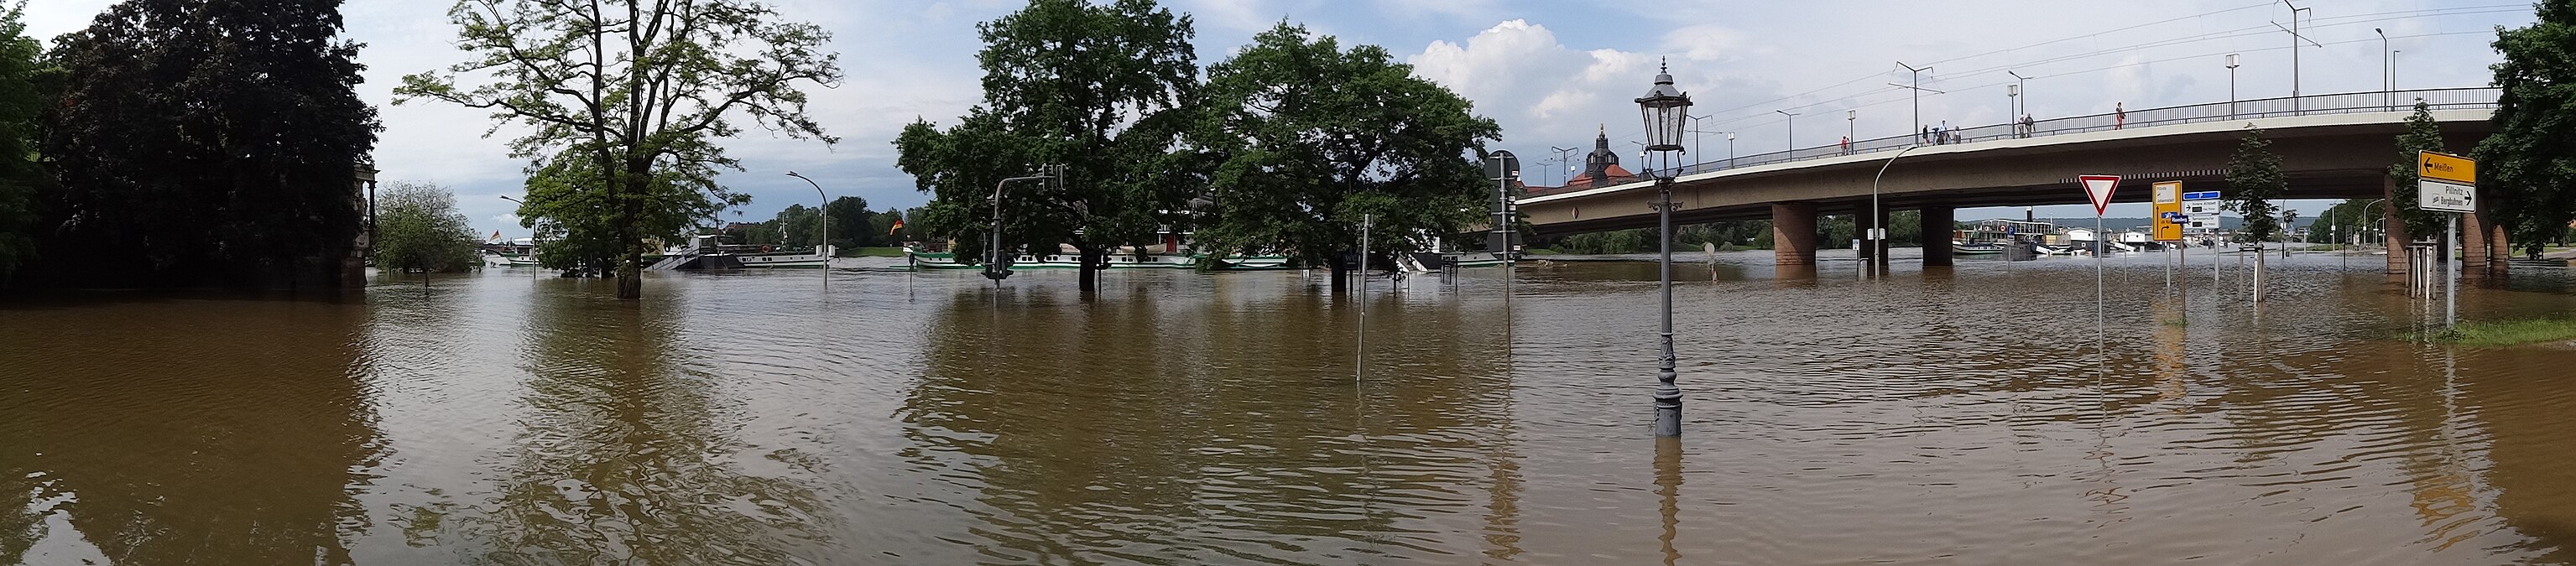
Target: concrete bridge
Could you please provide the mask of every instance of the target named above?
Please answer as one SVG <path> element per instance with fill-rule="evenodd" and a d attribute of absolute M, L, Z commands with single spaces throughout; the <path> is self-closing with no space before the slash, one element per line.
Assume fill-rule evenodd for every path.
<path fill-rule="evenodd" d="M 1965 129 L 1953 143 L 1918 147 L 1895 161 L 1877 188 L 1882 216 L 1870 218 L 1873 176 L 1917 136 L 1906 136 L 1750 156 L 1653 172 L 1675 175 L 1676 224 L 1768 217 L 1773 222 L 1778 265 L 1814 265 L 1814 231 L 1818 214 L 1852 214 L 1862 231 L 1886 224 L 1885 211 L 1920 210 L 1924 226 L 1949 226 L 1956 208 L 2088 203 L 2075 177 L 2088 174 L 2116 174 L 2124 178 L 2114 202 L 2147 202 L 2152 182 L 2181 181 L 2187 191 L 2224 189 L 2224 165 L 2237 147 L 2244 128 L 2260 127 L 2278 155 L 2289 184 L 2287 199 L 2383 198 L 2394 189 L 2386 171 L 2399 160 L 2395 141 L 2418 98 L 2431 106 L 2452 151 L 2464 152 L 2491 133 L 2497 89 L 2471 88 L 2319 95 L 2162 108 Z M 1518 207 L 1540 234 L 1564 234 L 1656 226 L 1654 186 L 1642 176 L 1628 183 L 1567 189 L 1534 188 Z M 2472 272 L 2485 262 L 2487 248 L 2506 256 L 2501 227 L 2480 224 L 2472 213 L 2462 224 Z M 1949 238 L 1926 237 L 1924 265 L 1951 265 Z M 2387 218 L 2382 208 L 2393 250 L 2408 242 L 2402 223 Z M 2403 272 L 2402 254 L 2390 254 L 2389 270 Z"/>

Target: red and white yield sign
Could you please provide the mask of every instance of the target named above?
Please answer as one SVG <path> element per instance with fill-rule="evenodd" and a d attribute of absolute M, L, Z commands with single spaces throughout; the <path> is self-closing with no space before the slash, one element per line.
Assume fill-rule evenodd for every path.
<path fill-rule="evenodd" d="M 2098 217 L 2104 213 L 2121 178 L 2115 175 L 2086 175 L 2078 177 L 2092 203 L 2096 208 Z"/>

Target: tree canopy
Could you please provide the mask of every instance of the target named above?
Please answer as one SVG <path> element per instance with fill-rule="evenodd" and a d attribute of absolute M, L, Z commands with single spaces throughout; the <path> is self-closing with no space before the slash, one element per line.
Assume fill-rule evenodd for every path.
<path fill-rule="evenodd" d="M 836 55 L 820 51 L 830 35 L 812 24 L 786 21 L 774 7 L 748 0 L 613 0 L 583 4 L 535 0 L 460 0 L 448 11 L 460 29 L 459 47 L 477 56 L 444 71 L 409 75 L 395 92 L 397 105 L 418 97 L 492 111 L 496 122 L 528 125 L 533 131 L 511 143 L 515 156 L 535 159 L 529 196 L 519 214 L 531 224 L 555 228 L 555 241 L 577 249 L 579 258 L 560 260 L 588 262 L 612 248 L 620 298 L 641 297 L 640 273 L 648 239 L 679 237 L 699 219 L 746 200 L 714 181 L 718 169 L 741 169 L 717 142 L 742 132 L 737 117 L 791 138 L 836 142 L 805 114 L 807 95 L 795 87 L 806 82 L 833 88 L 841 78 Z M 460 86 L 458 75 L 493 77 L 479 86 Z M 537 177 L 547 177 L 547 194 L 536 193 Z"/>
<path fill-rule="evenodd" d="M 139 286 L 245 285 L 338 285 L 363 224 L 364 204 L 354 182 L 358 168 L 368 163 L 378 128 L 375 111 L 354 94 L 364 67 L 353 60 L 360 45 L 335 38 L 343 26 L 338 0 L 207 1 L 203 0 L 127 0 L 108 7 L 88 28 L 62 37 L 48 59 L 64 71 L 59 103 L 53 106 L 42 150 L 58 181 L 38 199 L 46 231 L 38 236 L 43 276 L 53 284 Z"/>
<path fill-rule="evenodd" d="M 2474 153 L 2479 160 L 2479 187 L 2490 203 L 2486 208 L 2529 250 L 2537 252 L 2545 241 L 2565 232 L 2571 220 L 2576 220 L 2576 56 L 2576 4 L 2576 0 L 2542 0 L 2535 3 L 2535 24 L 2515 29 L 2498 28 L 2493 46 L 2504 60 L 2492 66 L 2494 84 L 2503 90 L 2493 120 L 2498 130 L 2479 144 Z"/>
<path fill-rule="evenodd" d="M 1083 252 L 1082 285 L 1092 286 L 1110 251 L 1120 245 L 1149 243 L 1160 228 L 1184 222 L 1183 205 L 1201 186 L 1192 154 L 1173 150 L 1190 120 L 1184 103 L 1194 98 L 1198 86 L 1192 20 L 1146 0 L 1119 0 L 1101 5 L 1081 0 L 1031 0 L 1024 9 L 978 27 L 986 47 L 978 54 L 984 97 L 958 124 L 944 130 L 925 120 L 907 126 L 896 141 L 899 168 L 915 176 L 917 188 L 932 195 L 923 218 L 924 229 L 959 241 L 959 257 L 980 257 L 992 212 L 990 200 L 999 181 L 1058 165 L 1062 175 L 1051 182 L 1012 185 L 1001 198 L 1003 246 L 1050 250 L 1067 243 Z"/>
<path fill-rule="evenodd" d="M 376 264 L 381 271 L 455 272 L 471 270 L 481 265 L 475 234 L 467 218 L 458 212 L 453 194 L 446 188 L 426 183 L 394 182 L 384 186 L 377 201 Z"/>
<path fill-rule="evenodd" d="M 2242 138 L 2239 147 L 2227 164 L 2225 178 L 2227 183 L 2226 208 L 2238 212 L 2243 220 L 2238 236 L 2240 242 L 2269 242 L 2280 233 L 2282 222 L 2277 216 L 2278 207 L 2273 203 L 2286 191 L 2287 183 L 2281 169 L 2279 156 L 2270 150 L 2270 142 L 2263 138 L 2261 128 L 2248 128 Z"/>
<path fill-rule="evenodd" d="M 1282 23 L 1261 34 L 1232 58 L 1211 67 L 1206 96 L 1209 106 L 1191 138 L 1218 163 L 1209 181 L 1214 203 L 1197 234 L 1202 248 L 1224 253 L 1277 248 L 1306 265 L 1343 265 L 1336 259 L 1359 246 L 1362 215 L 1372 215 L 1374 248 L 1400 253 L 1421 248 L 1423 233 L 1442 238 L 1484 218 L 1494 187 L 1471 156 L 1482 153 L 1484 143 L 1500 138 L 1494 121 L 1473 115 L 1471 103 L 1443 87 L 1418 77 L 1379 46 L 1360 45 L 1345 50 L 1333 36 L 1315 37 L 1305 27 Z"/>
<path fill-rule="evenodd" d="M 2407 233 L 2416 235 L 2435 234 L 2446 229 L 2446 219 L 2441 213 L 2423 210 L 2418 206 L 2419 158 L 2420 152 L 2448 153 L 2437 123 L 2430 114 L 2429 105 L 2419 99 L 2407 121 L 2407 130 L 2397 138 L 2399 158 L 2391 166 L 2389 172 L 2394 181 L 2395 188 L 2389 201 L 2406 227 Z"/>
<path fill-rule="evenodd" d="M 33 252 L 33 241 L 26 233 L 34 221 L 33 204 L 38 185 L 46 182 L 48 176 L 37 160 L 36 137 L 38 119 L 48 100 L 38 85 L 42 51 L 38 42 L 26 35 L 22 19 L 24 6 L 23 2 L 0 8 L 0 281 L 6 281 L 6 277 Z"/>

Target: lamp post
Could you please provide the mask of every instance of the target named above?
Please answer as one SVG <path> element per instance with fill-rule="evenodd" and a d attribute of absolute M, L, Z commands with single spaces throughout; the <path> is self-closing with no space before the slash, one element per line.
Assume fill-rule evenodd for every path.
<path fill-rule="evenodd" d="M 2029 77 L 2022 76 L 2015 71 L 2008 70 L 2006 73 L 2016 79 L 2015 88 L 2014 90 L 2026 94 L 2027 90 L 2026 82 Z M 2028 115 L 2028 102 L 2026 98 L 2019 101 L 2019 114 Z"/>
<path fill-rule="evenodd" d="M 1567 148 L 1550 146 L 1551 151 L 1555 152 L 1558 156 L 1556 161 L 1560 167 L 1571 168 L 1570 154 L 1581 150 L 1577 148 Z M 1563 181 L 1570 184 L 1570 178 L 1567 178 Z M 1544 172 L 1542 178 L 1542 182 L 1545 182 Z"/>
<path fill-rule="evenodd" d="M 1673 177 L 1668 172 L 1654 176 L 1659 198 L 1655 205 L 1659 215 L 1661 316 L 1660 323 L 1661 354 L 1658 364 L 1658 386 L 1653 396 L 1655 411 L 1654 433 L 1659 437 L 1679 437 L 1680 430 L 1681 393 L 1676 384 L 1676 361 L 1672 325 L 1672 275 L 1671 214 L 1675 204 L 1671 198 Z M 1673 153 L 1683 149 L 1678 141 L 1686 126 L 1687 112 L 1692 103 L 1688 96 L 1675 88 L 1668 71 L 1660 71 L 1647 95 L 1637 100 L 1649 142 L 1646 148 L 1649 155 L 1661 153 L 1668 161 Z M 1649 174 L 1656 169 L 1648 165 Z"/>
<path fill-rule="evenodd" d="M 1879 185 L 1887 169 L 1892 166 L 1893 162 L 1908 152 L 1922 146 L 1910 144 L 1886 161 L 1873 179 L 1871 199 L 1871 211 L 1870 221 L 1874 226 L 1866 237 L 1869 241 L 1873 255 L 1873 268 L 1888 263 L 1885 241 L 1886 227 L 1878 224 L 1883 224 L 1882 219 L 1886 218 L 1881 207 Z"/>
<path fill-rule="evenodd" d="M 1726 139 L 1728 143 L 1729 154 L 1728 163 L 1728 167 L 1732 168 L 1736 153 L 1734 147 L 1734 142 L 1736 138 L 1736 132 L 1730 131 L 1726 133 Z"/>
<path fill-rule="evenodd" d="M 2226 67 L 2229 72 L 2230 79 L 2229 88 L 2229 117 L 2231 121 L 2235 118 L 2237 97 L 2236 90 L 2236 70 L 2239 66 L 2239 55 L 2231 53 L 2226 56 Z"/>
<path fill-rule="evenodd" d="M 827 289 L 830 269 L 829 262 L 834 253 L 829 240 L 829 230 L 832 222 L 828 210 L 829 198 L 820 187 L 819 183 L 794 171 L 787 171 L 786 175 L 806 181 L 816 189 L 822 208 L 818 208 L 818 216 L 821 221 L 820 235 L 816 248 L 818 255 L 822 256 L 824 276 L 824 285 Z"/>
<path fill-rule="evenodd" d="M 2375 34 L 2379 36 L 2383 44 L 2383 81 L 2384 103 L 2394 112 L 2393 87 L 2393 55 L 2389 41 L 2382 28 L 2373 28 Z"/>
<path fill-rule="evenodd" d="M 1691 121 L 1690 131 L 1693 135 L 1693 141 L 1690 153 L 1702 156 L 1707 155 L 1703 152 L 1704 146 L 1704 132 L 1700 128 L 1704 119 L 1714 115 L 1698 115 L 1689 117 Z M 1695 159 L 1704 159 L 1703 156 Z"/>
<path fill-rule="evenodd" d="M 1787 127 L 1789 158 L 1794 159 L 1795 142 L 1794 141 L 1794 117 L 1799 114 L 1783 110 L 1776 110 L 1774 111 L 1787 117 Z"/>
<path fill-rule="evenodd" d="M 2018 97 L 2020 93 L 2020 84 L 2006 84 L 2008 103 L 2008 110 L 2007 122 L 2017 122 L 2019 115 Z"/>
<path fill-rule="evenodd" d="M 1851 152 L 1850 144 L 1856 139 L 1856 109 L 1846 109 L 1847 133 L 1844 139 L 1844 144 L 1843 151 L 1847 154 Z"/>

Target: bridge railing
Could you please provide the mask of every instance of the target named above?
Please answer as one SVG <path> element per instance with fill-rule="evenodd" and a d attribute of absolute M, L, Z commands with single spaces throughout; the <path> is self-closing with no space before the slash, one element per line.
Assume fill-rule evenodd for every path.
<path fill-rule="evenodd" d="M 2127 111 L 2125 119 L 2113 113 L 2036 120 L 2027 126 L 2010 123 L 1958 129 L 1946 145 L 2003 139 L 2040 137 L 2131 128 L 2298 115 L 2409 111 L 2419 98 L 2435 110 L 2496 108 L 2501 89 L 2489 87 L 2343 93 L 2245 100 Z M 1914 135 L 1852 141 L 1848 148 L 1837 144 L 1705 161 L 1668 170 L 1640 171 L 1641 175 L 1648 173 L 1683 175 L 1804 160 L 1898 150 L 1911 145 L 1935 145 L 1936 140 Z"/>

